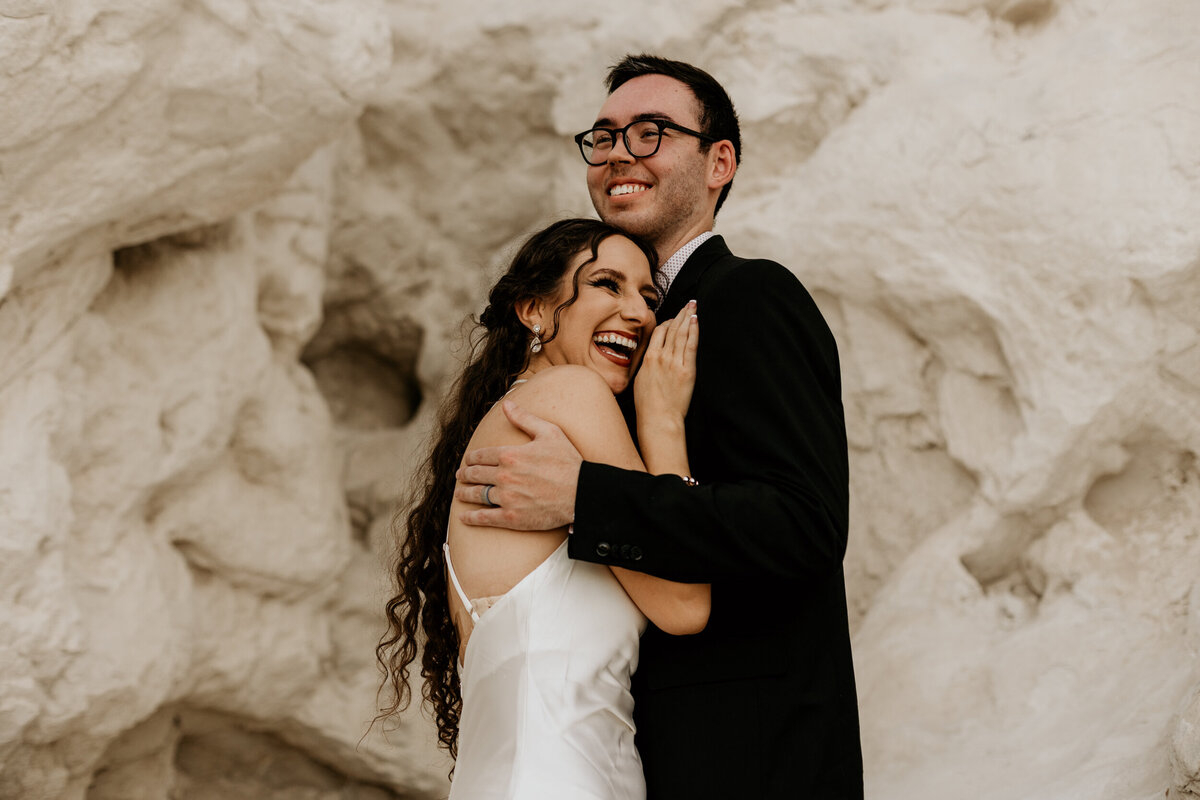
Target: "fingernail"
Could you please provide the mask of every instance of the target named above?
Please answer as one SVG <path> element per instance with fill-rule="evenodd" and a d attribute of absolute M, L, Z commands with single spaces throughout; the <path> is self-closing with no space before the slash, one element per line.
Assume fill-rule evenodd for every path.
<path fill-rule="evenodd" d="M 688 305 L 694 307 L 697 305 L 697 301 L 693 299 L 688 301 Z"/>

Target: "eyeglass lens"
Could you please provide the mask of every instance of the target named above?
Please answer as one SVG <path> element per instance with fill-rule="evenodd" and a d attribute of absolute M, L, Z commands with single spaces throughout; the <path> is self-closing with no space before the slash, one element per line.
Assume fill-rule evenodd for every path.
<path fill-rule="evenodd" d="M 626 148 L 632 156 L 639 158 L 647 157 L 654 154 L 659 147 L 662 130 L 655 121 L 638 121 L 623 129 Z M 615 139 L 614 133 L 619 135 L 623 132 L 597 128 L 590 131 L 581 138 L 581 148 L 585 158 L 589 163 L 600 164 L 606 160 L 614 146 Z"/>

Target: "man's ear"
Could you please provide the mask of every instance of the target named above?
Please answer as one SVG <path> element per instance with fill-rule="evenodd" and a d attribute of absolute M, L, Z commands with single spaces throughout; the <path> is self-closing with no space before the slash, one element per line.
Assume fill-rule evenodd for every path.
<path fill-rule="evenodd" d="M 721 140 L 711 145 L 708 156 L 709 169 L 707 187 L 711 189 L 719 189 L 733 180 L 737 167 L 736 155 L 731 140 Z"/>
<path fill-rule="evenodd" d="M 519 319 L 525 327 L 531 331 L 535 324 L 542 324 L 543 318 L 544 304 L 542 300 L 538 298 L 530 297 L 518 301 L 515 305 L 515 310 Z"/>

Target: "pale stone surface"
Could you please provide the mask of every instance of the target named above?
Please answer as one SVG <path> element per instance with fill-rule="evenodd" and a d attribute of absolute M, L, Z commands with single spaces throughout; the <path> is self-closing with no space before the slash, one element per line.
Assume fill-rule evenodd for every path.
<path fill-rule="evenodd" d="M 811 0 L 793 3 L 678 2 L 609 4 L 227 0 L 6 3 L 0 13 L 0 798 L 437 797 L 449 765 L 432 746 L 432 723 L 413 708 L 385 741 L 372 719 L 391 513 L 415 466 L 487 285 L 524 234 L 556 217 L 591 212 L 571 135 L 589 123 L 603 98 L 603 68 L 625 52 L 645 49 L 701 63 L 727 84 L 743 118 L 746 160 L 718 226 L 736 252 L 781 260 L 812 289 L 840 343 L 852 463 L 852 533 L 847 563 L 869 797 L 1108 800 L 1200 797 L 1200 157 L 1200 9 L 1190 0 Z"/>
<path fill-rule="evenodd" d="M 354 115 L 388 63 L 387 29 L 377 3 L 356 1 L 208 0 L 198 3 L 70 0 L 49 5 L 32 2 L 7 3 L 0 19 L 0 78 L 5 90 L 0 96 L 0 205 L 5 211 L 0 250 L 20 281 L 68 245 L 84 239 L 96 250 L 214 222 L 272 191 L 304 157 Z"/>
<path fill-rule="evenodd" d="M 1200 687 L 1192 694 L 1183 708 L 1172 741 L 1171 759 L 1174 770 L 1174 784 L 1172 797 L 1181 798 L 1193 798 L 1200 797 Z M 1200 602 L 1200 588 L 1192 591 L 1192 611 Z"/>
<path fill-rule="evenodd" d="M 355 749 L 371 718 L 377 676 L 371 658 L 380 601 L 378 567 L 352 534 L 330 408 L 298 356 L 320 327 L 338 148 L 315 149 L 344 133 L 390 65 L 389 27 L 382 4 L 264 2 L 6 4 L 0 16 L 0 417 L 0 550 L 0 798 L 249 796 L 346 797 L 432 796 L 444 785 L 446 768 L 423 725 L 405 726 L 391 747 L 373 735 Z M 277 759 L 280 766 L 264 778 L 237 759 Z M 188 727 L 198 708 L 213 717 L 199 732 Z"/>

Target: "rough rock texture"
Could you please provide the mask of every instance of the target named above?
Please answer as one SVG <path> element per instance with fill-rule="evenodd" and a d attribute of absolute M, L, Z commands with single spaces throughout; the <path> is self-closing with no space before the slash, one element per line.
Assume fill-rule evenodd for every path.
<path fill-rule="evenodd" d="M 385 739 L 372 719 L 389 521 L 464 342 L 464 321 L 519 238 L 554 217 L 590 212 L 572 135 L 595 116 L 604 67 L 626 51 L 646 49 L 702 63 L 729 87 L 743 118 L 746 158 L 718 227 L 738 253 L 772 257 L 793 268 L 820 301 L 840 343 L 852 460 L 852 535 L 847 561 L 869 797 L 1105 800 L 1200 799 L 1200 168 L 1200 8 L 1191 0 L 823 0 L 642 4 L 222 0 L 142 2 L 6 3 L 0 22 L 0 798 L 382 798 L 444 795 L 447 764 L 432 745 L 432 724 L 414 708 Z"/>
<path fill-rule="evenodd" d="M 390 66 L 389 26 L 383 5 L 358 2 L 226 2 L 8 5 L 0 21 L 0 487 L 0 798 L 271 797 L 430 796 L 444 784 L 445 767 L 416 716 L 390 747 L 377 736 L 358 744 L 372 715 L 380 585 L 375 558 L 354 535 L 342 485 L 342 458 L 328 404 L 299 355 L 320 327 L 339 151 L 326 145 L 352 125 Z"/>

